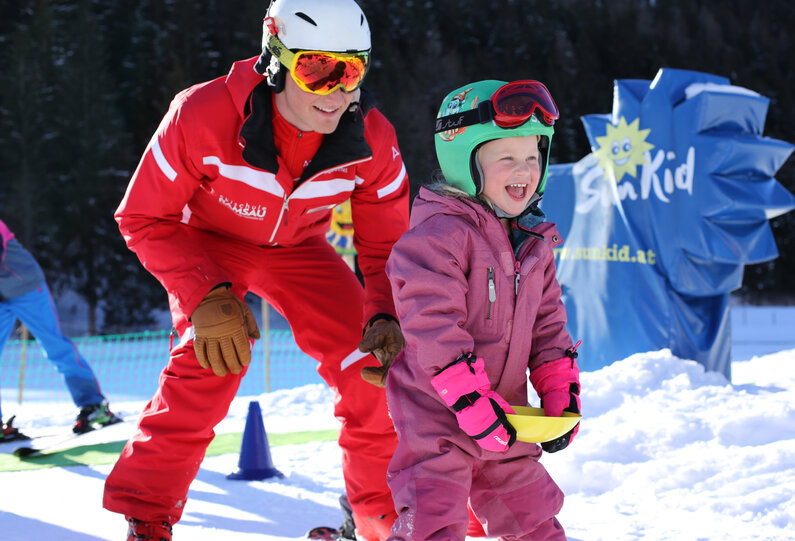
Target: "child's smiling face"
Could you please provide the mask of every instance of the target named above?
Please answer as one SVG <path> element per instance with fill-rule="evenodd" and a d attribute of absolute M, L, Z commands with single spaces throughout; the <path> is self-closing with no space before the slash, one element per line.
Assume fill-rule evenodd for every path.
<path fill-rule="evenodd" d="M 537 135 L 497 139 L 487 142 L 478 149 L 477 156 L 482 171 L 484 186 L 482 194 L 506 213 L 510 215 L 517 215 L 523 212 L 539 184 L 541 173 Z"/>

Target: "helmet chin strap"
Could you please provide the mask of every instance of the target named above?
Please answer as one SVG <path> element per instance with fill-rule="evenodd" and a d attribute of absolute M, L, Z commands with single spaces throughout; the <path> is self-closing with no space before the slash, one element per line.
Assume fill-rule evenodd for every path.
<path fill-rule="evenodd" d="M 265 47 L 262 52 L 253 69 L 261 75 L 265 76 L 269 85 L 274 93 L 280 93 L 284 88 L 287 69 L 283 67 L 277 58 Z"/>

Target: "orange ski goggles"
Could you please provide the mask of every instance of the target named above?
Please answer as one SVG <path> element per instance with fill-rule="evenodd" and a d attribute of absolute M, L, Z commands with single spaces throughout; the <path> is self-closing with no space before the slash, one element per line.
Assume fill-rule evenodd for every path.
<path fill-rule="evenodd" d="M 348 93 L 352 92 L 361 86 L 369 66 L 369 51 L 364 51 L 352 53 L 340 53 L 334 52 L 301 50 L 294 52 L 287 48 L 275 34 L 271 34 L 268 40 L 267 48 L 279 61 L 282 65 L 288 68 L 294 81 L 302 90 L 319 95 L 327 95 L 339 88 Z"/>

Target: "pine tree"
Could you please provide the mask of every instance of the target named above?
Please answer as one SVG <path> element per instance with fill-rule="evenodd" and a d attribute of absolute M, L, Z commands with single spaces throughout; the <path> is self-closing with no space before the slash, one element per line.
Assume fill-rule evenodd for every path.
<path fill-rule="evenodd" d="M 48 177 L 50 173 L 49 160 L 53 146 L 54 131 L 52 121 L 57 113 L 56 94 L 51 69 L 59 56 L 51 38 L 54 33 L 53 15 L 48 0 L 36 0 L 19 9 L 16 15 L 16 24 L 8 27 L 9 33 L 3 36 L 4 45 L 0 50 L 0 178 L 0 211 L 4 220 L 12 227 L 23 244 L 35 253 L 38 248 L 46 245 L 46 240 L 54 228 L 50 215 L 50 208 L 42 202 L 42 194 L 46 191 Z"/>

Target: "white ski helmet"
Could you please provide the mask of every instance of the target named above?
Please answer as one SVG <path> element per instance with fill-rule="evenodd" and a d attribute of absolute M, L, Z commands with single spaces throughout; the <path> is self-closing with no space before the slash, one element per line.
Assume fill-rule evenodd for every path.
<path fill-rule="evenodd" d="M 311 50 L 335 52 L 351 52 L 368 51 L 371 47 L 370 29 L 366 17 L 358 4 L 353 0 L 273 0 L 266 15 L 274 18 L 278 29 L 278 37 L 287 48 L 293 50 Z M 263 24 L 262 49 L 266 48 L 270 31 L 267 24 Z"/>
<path fill-rule="evenodd" d="M 262 52 L 254 70 L 265 76 L 274 93 L 283 91 L 286 70 L 268 48 L 268 42 L 271 35 L 271 24 L 275 26 L 279 40 L 290 50 L 322 51 L 344 53 L 362 52 L 371 50 L 370 29 L 365 15 L 355 0 L 272 0 L 263 23 Z"/>

